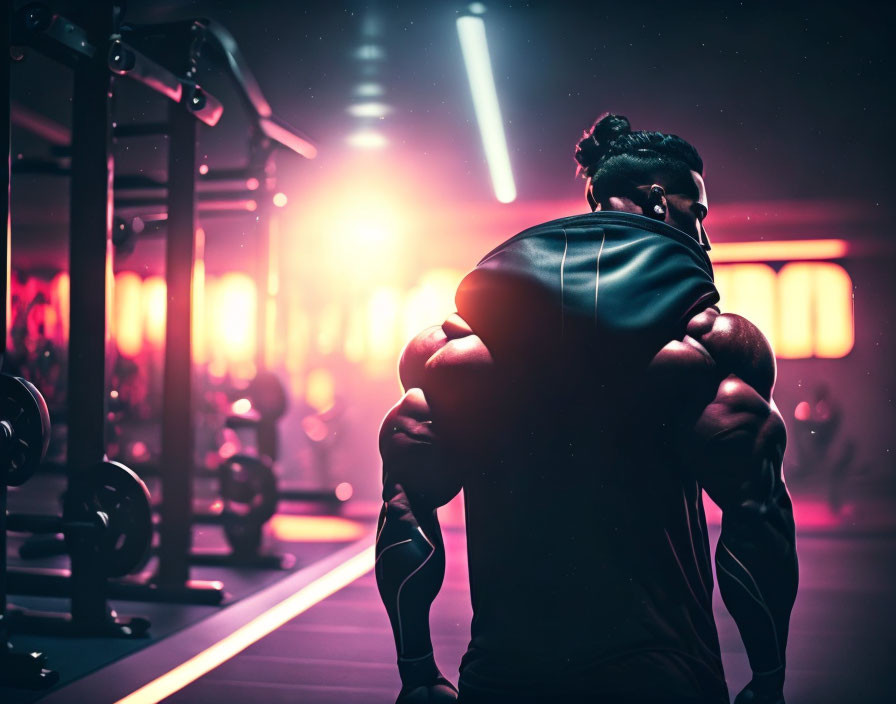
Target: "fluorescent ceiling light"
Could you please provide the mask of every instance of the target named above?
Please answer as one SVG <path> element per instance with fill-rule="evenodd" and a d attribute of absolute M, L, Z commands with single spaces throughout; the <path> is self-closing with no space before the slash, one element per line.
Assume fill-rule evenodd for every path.
<path fill-rule="evenodd" d="M 381 46 L 374 44 L 365 44 L 358 48 L 355 53 L 356 58 L 365 61 L 375 61 L 384 59 L 385 54 Z"/>
<path fill-rule="evenodd" d="M 480 17 L 464 16 L 457 19 L 457 27 L 463 56 L 471 89 L 475 111 L 496 198 L 503 203 L 513 202 L 517 195 L 490 61 L 484 23 Z"/>
<path fill-rule="evenodd" d="M 377 83 L 370 82 L 366 82 L 358 85 L 355 90 L 356 95 L 363 97 L 375 97 L 383 95 L 384 91 L 383 86 Z"/>
<path fill-rule="evenodd" d="M 388 143 L 387 139 L 382 135 L 376 132 L 370 131 L 360 131 L 350 134 L 346 141 L 352 147 L 364 149 L 377 149 L 385 147 Z"/>
<path fill-rule="evenodd" d="M 351 105 L 347 108 L 347 112 L 354 117 L 365 118 L 379 118 L 383 117 L 391 112 L 391 107 L 383 103 L 375 102 L 365 102 Z"/>

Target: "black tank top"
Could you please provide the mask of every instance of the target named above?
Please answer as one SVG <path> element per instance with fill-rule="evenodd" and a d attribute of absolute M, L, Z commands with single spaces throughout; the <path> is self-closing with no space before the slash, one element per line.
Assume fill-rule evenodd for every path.
<path fill-rule="evenodd" d="M 458 311 L 490 349 L 508 389 L 504 424 L 489 450 L 470 460 L 464 482 L 473 619 L 471 644 L 461 664 L 461 688 L 540 698 L 592 691 L 611 672 L 618 682 L 620 663 L 644 653 L 663 653 L 690 668 L 698 690 L 714 691 L 719 701 L 727 701 L 717 635 L 711 609 L 712 573 L 701 491 L 694 479 L 672 461 L 661 430 L 645 421 L 633 396 L 648 362 L 669 340 L 682 338 L 689 313 L 718 301 L 709 260 L 696 241 L 676 229 L 641 216 L 613 212 L 564 218 L 523 232 L 489 253 L 461 283 L 456 298 Z M 643 664 L 633 669 L 632 677 L 653 677 L 662 689 L 663 672 L 645 673 Z"/>

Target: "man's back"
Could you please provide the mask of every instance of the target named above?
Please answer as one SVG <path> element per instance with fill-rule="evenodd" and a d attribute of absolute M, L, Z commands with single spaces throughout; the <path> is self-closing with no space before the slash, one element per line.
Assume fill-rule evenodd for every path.
<path fill-rule="evenodd" d="M 711 608 L 712 581 L 700 488 L 703 484 L 730 518 L 721 591 L 737 620 L 758 676 L 781 671 L 793 581 L 776 575 L 792 561 L 792 517 L 780 473 L 783 425 L 769 402 L 775 362 L 761 333 L 737 316 L 718 316 L 709 260 L 697 244 L 675 229 L 637 215 L 602 213 L 547 224 L 516 236 L 486 257 L 458 288 L 458 315 L 408 346 L 400 371 L 408 395 L 386 416 L 380 438 L 384 461 L 384 510 L 379 541 L 378 581 L 395 631 L 405 693 L 436 677 L 427 625 L 413 644 L 410 623 L 428 623 L 428 608 L 440 583 L 441 539 L 432 509 L 465 488 L 473 608 L 472 641 L 461 667 L 461 701 L 568 701 L 591 696 L 616 701 L 727 702 Z M 761 575 L 767 557 L 771 572 Z"/>
<path fill-rule="evenodd" d="M 548 223 L 505 243 L 487 256 L 458 289 L 458 310 L 495 356 L 496 376 L 517 389 L 496 412 L 505 418 L 481 459 L 473 458 L 464 479 L 473 616 L 471 645 L 462 665 L 461 686 L 525 695 L 594 690 L 596 680 L 610 670 L 619 685 L 619 667 L 636 653 L 665 651 L 692 662 L 708 693 L 727 698 L 711 608 L 712 575 L 700 494 L 696 481 L 671 460 L 661 426 L 647 421 L 638 400 L 649 360 L 672 334 L 684 332 L 684 317 L 698 305 L 715 301 L 708 263 L 700 249 L 670 228 L 630 214 L 602 213 Z M 678 676 L 676 664 L 667 682 L 653 678 L 658 692 L 668 692 Z M 655 274 L 665 265 L 665 282 L 658 286 Z M 642 310 L 646 290 L 653 311 Z M 624 686 L 631 690 L 636 674 Z"/>
<path fill-rule="evenodd" d="M 701 498 L 698 484 L 656 451 L 657 437 L 610 423 L 595 429 L 586 413 L 574 419 L 560 412 L 522 441 L 477 471 L 474 465 L 464 481 L 470 580 L 474 614 L 471 645 L 462 663 L 461 686 L 518 694 L 589 692 L 611 672 L 615 685 L 628 692 L 640 676 L 637 669 L 626 682 L 619 681 L 618 668 L 643 651 L 673 653 L 672 683 L 663 680 L 661 668 L 654 668 L 651 685 L 670 693 L 682 657 L 693 665 L 707 695 L 716 693 L 718 702 L 727 699 L 711 605 L 712 573 Z"/>

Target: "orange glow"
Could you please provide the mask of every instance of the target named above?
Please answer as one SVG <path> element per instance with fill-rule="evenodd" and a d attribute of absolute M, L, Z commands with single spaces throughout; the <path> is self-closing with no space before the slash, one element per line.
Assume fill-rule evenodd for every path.
<path fill-rule="evenodd" d="M 350 546 L 344 549 L 350 552 L 331 570 L 234 631 L 210 647 L 163 675 L 148 683 L 114 704 L 154 704 L 172 695 L 228 660 L 273 631 L 370 571 L 374 565 L 373 536 L 358 541 L 358 548 Z"/>
<path fill-rule="evenodd" d="M 357 540 L 365 534 L 366 528 L 361 524 L 348 519 L 332 516 L 306 516 L 279 514 L 272 517 L 269 524 L 273 535 L 279 540 L 294 542 L 336 542 Z"/>
<path fill-rule="evenodd" d="M 333 407 L 335 399 L 335 382 L 333 376 L 327 369 L 321 368 L 315 368 L 310 371 L 307 378 L 305 395 L 306 403 L 319 412 L 323 412 Z"/>
<path fill-rule="evenodd" d="M 785 266 L 778 276 L 779 302 L 783 301 L 784 305 L 779 305 L 778 347 L 777 353 L 780 358 L 803 358 L 810 357 L 813 349 L 812 338 L 812 285 L 811 266 L 803 264 Z"/>
<path fill-rule="evenodd" d="M 215 378 L 231 377 L 244 380 L 254 377 L 256 367 L 255 362 L 257 333 L 256 324 L 257 315 L 255 282 L 244 273 L 232 272 L 219 277 L 207 276 L 205 287 L 205 305 L 203 311 L 196 313 L 204 318 L 207 371 Z"/>
<path fill-rule="evenodd" d="M 273 195 L 272 201 L 275 206 L 281 208 L 286 206 L 288 202 L 288 199 L 285 193 L 279 192 Z"/>
<path fill-rule="evenodd" d="M 132 272 L 123 272 L 118 274 L 115 280 L 115 292 L 113 333 L 119 353 L 125 357 L 132 358 L 139 354 L 143 345 L 142 291 L 143 283 L 138 275 Z"/>
<path fill-rule="evenodd" d="M 105 266 L 105 304 L 106 308 L 105 323 L 105 341 L 107 345 L 111 341 L 114 322 L 115 277 L 113 263 L 113 246 L 111 238 L 107 240 Z"/>
<path fill-rule="evenodd" d="M 267 278 L 265 289 L 266 298 L 265 307 L 265 343 L 264 348 L 265 356 L 264 363 L 269 368 L 275 367 L 282 359 L 284 338 L 280 331 L 278 316 L 278 296 L 280 289 L 279 269 L 280 265 L 279 256 L 280 239 L 279 232 L 279 218 L 271 218 L 269 230 Z"/>
<path fill-rule="evenodd" d="M 342 330 L 342 311 L 338 303 L 329 303 L 321 308 L 317 316 L 316 345 L 319 352 L 323 355 L 329 355 L 337 349 L 339 342 L 343 335 Z"/>
<path fill-rule="evenodd" d="M 715 267 L 715 279 L 721 298 L 720 304 L 723 310 L 744 316 L 756 325 L 766 335 L 774 350 L 776 341 L 776 272 L 767 264 L 738 264 Z"/>
<path fill-rule="evenodd" d="M 348 361 L 354 363 L 360 363 L 364 359 L 366 352 L 365 329 L 366 313 L 366 306 L 362 305 L 356 305 L 350 313 L 345 335 L 343 352 Z"/>
<path fill-rule="evenodd" d="M 379 160 L 364 160 L 359 163 L 353 159 L 351 164 L 341 165 L 331 182 L 304 197 L 309 206 L 294 223 L 301 233 L 292 240 L 300 241 L 310 236 L 318 238 L 320 245 L 314 249 L 314 274 L 330 284 L 356 292 L 360 290 L 364 293 L 373 285 L 397 282 L 408 265 L 407 252 L 401 249 L 410 236 L 418 237 L 424 232 L 419 209 L 419 201 L 415 196 L 419 191 L 419 179 L 408 173 L 401 173 L 400 165 Z M 349 168 L 352 173 L 365 172 L 365 188 L 352 193 L 350 202 L 347 207 L 345 192 L 337 185 L 344 181 L 344 168 Z M 306 251 L 301 258 L 308 260 Z"/>
<path fill-rule="evenodd" d="M 51 303 L 60 313 L 62 337 L 62 343 L 67 343 L 69 336 L 69 306 L 70 280 L 68 272 L 61 272 L 54 277 L 51 283 L 50 290 L 50 299 Z"/>
<path fill-rule="evenodd" d="M 784 358 L 822 357 L 837 358 L 847 355 L 854 345 L 854 324 L 852 303 L 852 284 L 849 276 L 843 268 L 835 263 L 788 263 L 779 273 L 780 318 L 779 333 L 782 343 L 777 353 Z"/>
<path fill-rule="evenodd" d="M 836 264 L 828 263 L 812 264 L 814 277 L 813 286 L 815 309 L 814 329 L 815 327 L 814 353 L 817 358 L 839 358 L 848 354 L 854 346 L 853 289 L 851 279 L 845 270 Z"/>
<path fill-rule="evenodd" d="M 219 349 L 224 359 L 235 366 L 251 363 L 256 352 L 256 289 L 254 281 L 247 275 L 240 273 L 227 273 L 218 280 L 214 307 L 211 313 L 210 333 L 214 341 L 214 347 Z"/>
<path fill-rule="evenodd" d="M 743 315 L 756 324 L 768 338 L 777 356 L 786 359 L 817 357 L 838 358 L 847 355 L 854 345 L 854 323 L 851 279 L 842 267 L 829 261 L 786 264 L 778 274 L 765 264 L 740 264 L 715 266 L 715 276 L 723 310 Z"/>
<path fill-rule="evenodd" d="M 270 368 L 276 366 L 279 356 L 281 342 L 282 338 L 278 332 L 277 325 L 277 306 L 275 298 L 269 297 L 266 302 L 265 321 L 265 345 L 264 349 L 265 357 L 264 364 Z"/>
<path fill-rule="evenodd" d="M 301 397 L 304 393 L 304 373 L 311 333 L 308 315 L 301 308 L 298 296 L 297 287 L 291 287 L 292 294 L 288 299 L 286 339 L 285 360 L 286 367 L 289 374 L 291 391 L 294 396 Z"/>
<path fill-rule="evenodd" d="M 455 308 L 454 298 L 457 287 L 465 273 L 459 270 L 439 268 L 426 272 L 420 279 L 418 284 L 406 294 L 403 307 L 402 337 L 404 341 L 409 340 L 425 328 L 434 325 L 440 325 L 450 313 L 454 312 Z"/>
<path fill-rule="evenodd" d="M 367 355 L 368 371 L 374 372 L 386 366 L 390 368 L 395 364 L 396 351 L 404 341 L 400 337 L 401 331 L 399 327 L 400 320 L 401 298 L 399 291 L 391 287 L 377 287 L 370 299 L 368 306 L 368 346 Z"/>
<path fill-rule="evenodd" d="M 43 313 L 44 333 L 48 339 L 59 339 L 61 331 L 59 316 L 56 309 L 51 305 L 46 305 L 41 307 L 43 308 Z"/>
<path fill-rule="evenodd" d="M 154 348 L 161 348 L 165 341 L 167 304 L 166 281 L 160 276 L 151 276 L 144 280 L 142 293 L 143 311 L 145 322 L 145 334 L 147 342 Z"/>
<path fill-rule="evenodd" d="M 838 259 L 847 256 L 849 249 L 847 241 L 836 239 L 820 240 L 761 241 L 747 242 L 714 243 L 709 254 L 713 263 L 734 262 L 800 261 L 827 259 Z"/>

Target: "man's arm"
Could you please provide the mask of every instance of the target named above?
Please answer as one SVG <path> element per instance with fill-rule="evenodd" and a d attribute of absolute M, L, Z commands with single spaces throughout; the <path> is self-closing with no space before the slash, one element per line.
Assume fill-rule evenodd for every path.
<path fill-rule="evenodd" d="M 754 678 L 736 702 L 782 702 L 789 620 L 799 581 L 792 504 L 781 471 L 786 438 L 785 425 L 771 397 L 775 379 L 775 357 L 763 334 L 748 321 L 736 315 L 719 315 L 712 311 L 690 322 L 689 333 L 709 354 L 715 365 L 716 388 L 714 398 L 703 410 L 693 428 L 690 458 L 699 481 L 723 512 L 721 535 L 716 550 L 717 577 L 721 595 L 742 636 Z"/>
<path fill-rule="evenodd" d="M 721 595 L 739 630 L 753 671 L 753 680 L 735 701 L 739 704 L 749 702 L 782 704 L 789 620 L 797 589 L 798 573 L 792 505 L 781 471 L 786 437 L 785 425 L 772 400 L 776 362 L 766 339 L 748 320 L 709 308 L 688 322 L 686 337 L 667 346 L 654 360 L 652 372 L 680 412 L 680 454 L 699 482 L 723 512 L 721 536 L 716 549 L 716 570 Z M 685 379 L 686 389 L 674 381 Z"/>
<path fill-rule="evenodd" d="M 446 503 L 460 491 L 462 483 L 460 454 L 450 449 L 434 418 L 456 416 L 469 401 L 463 398 L 464 379 L 489 359 L 481 343 L 458 316 L 452 316 L 443 325 L 425 330 L 409 343 L 402 356 L 399 370 L 403 386 L 409 390 L 386 416 L 380 430 L 380 450 L 383 461 L 383 505 L 378 526 L 375 571 L 378 587 L 392 626 L 402 684 L 398 702 L 447 702 L 456 700 L 456 690 L 442 675 L 435 663 L 429 628 L 429 610 L 444 578 L 445 552 L 435 508 Z"/>

